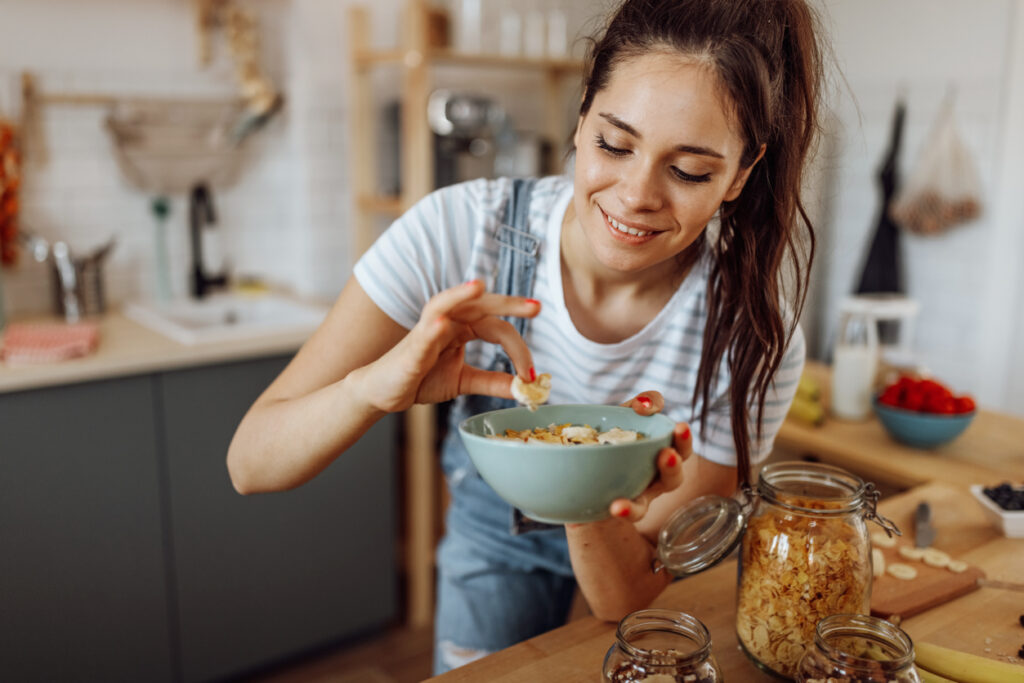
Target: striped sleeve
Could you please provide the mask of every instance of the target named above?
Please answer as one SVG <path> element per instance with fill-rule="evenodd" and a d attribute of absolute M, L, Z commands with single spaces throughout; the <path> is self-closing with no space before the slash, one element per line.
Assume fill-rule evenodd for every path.
<path fill-rule="evenodd" d="M 480 223 L 480 213 L 472 195 L 479 189 L 467 184 L 446 187 L 434 192 L 422 199 L 392 224 L 359 260 L 353 270 L 356 279 L 367 294 L 382 311 L 402 326 L 410 329 L 416 324 L 427 301 L 442 290 L 464 281 L 469 251 Z"/>
<path fill-rule="evenodd" d="M 766 394 L 761 437 L 757 438 L 757 419 L 756 402 L 751 407 L 748 431 L 750 439 L 750 458 L 753 465 L 761 461 L 771 454 L 775 438 L 785 418 L 794 397 L 805 362 L 806 346 L 802 330 L 799 325 L 795 329 L 781 363 Z M 731 423 L 731 410 L 727 385 L 712 400 L 703 432 L 694 434 L 694 450 L 704 458 L 723 465 L 736 466 L 736 452 Z"/>

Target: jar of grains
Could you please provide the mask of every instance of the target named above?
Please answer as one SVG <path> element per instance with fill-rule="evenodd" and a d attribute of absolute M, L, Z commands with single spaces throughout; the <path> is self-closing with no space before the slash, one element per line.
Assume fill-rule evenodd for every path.
<path fill-rule="evenodd" d="M 687 613 L 663 609 L 644 609 L 629 614 L 620 621 L 616 633 L 616 640 L 605 656 L 603 668 L 604 680 L 613 683 L 718 683 L 724 679 L 712 653 L 710 634 L 702 622 Z"/>
<path fill-rule="evenodd" d="M 855 681 L 866 683 L 920 683 L 921 679 L 914 665 L 914 652 L 912 642 L 907 634 L 894 624 L 876 617 L 848 614 L 836 614 L 824 618 L 817 624 L 814 643 L 804 654 L 799 664 L 796 679 L 800 683 L 844 683 Z"/>
<path fill-rule="evenodd" d="M 891 531 L 896 528 L 875 513 L 878 491 L 858 477 L 839 468 L 817 463 L 783 462 L 762 467 L 752 508 L 742 539 L 738 573 L 737 634 L 743 650 L 757 666 L 773 674 L 792 679 L 806 650 L 815 646 L 815 626 L 826 616 L 841 614 L 869 614 L 872 573 L 870 544 L 865 519 L 872 518 Z"/>

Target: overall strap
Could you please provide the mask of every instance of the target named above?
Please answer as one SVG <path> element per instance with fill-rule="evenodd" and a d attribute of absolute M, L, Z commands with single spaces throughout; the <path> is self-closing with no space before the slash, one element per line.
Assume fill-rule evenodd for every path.
<path fill-rule="evenodd" d="M 512 190 L 506 203 L 503 222 L 498 228 L 497 237 L 499 245 L 499 255 L 494 287 L 494 292 L 507 295 L 528 297 L 532 296 L 541 237 L 530 233 L 529 211 L 532 192 L 537 180 L 532 178 L 525 179 L 517 178 L 512 181 Z M 528 321 L 524 318 L 517 317 L 508 319 L 514 326 L 520 335 L 524 335 Z"/>

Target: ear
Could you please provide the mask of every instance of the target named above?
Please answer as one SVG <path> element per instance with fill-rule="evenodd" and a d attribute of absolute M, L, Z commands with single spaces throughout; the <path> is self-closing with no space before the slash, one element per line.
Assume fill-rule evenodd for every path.
<path fill-rule="evenodd" d="M 574 148 L 578 150 L 580 147 L 580 138 L 581 130 L 583 123 L 583 115 L 579 116 L 573 137 L 573 144 Z"/>
<path fill-rule="evenodd" d="M 762 142 L 757 157 L 745 168 L 739 169 L 735 179 L 724 197 L 723 201 L 734 201 L 740 194 L 752 170 L 765 154 L 766 149 L 766 145 Z"/>

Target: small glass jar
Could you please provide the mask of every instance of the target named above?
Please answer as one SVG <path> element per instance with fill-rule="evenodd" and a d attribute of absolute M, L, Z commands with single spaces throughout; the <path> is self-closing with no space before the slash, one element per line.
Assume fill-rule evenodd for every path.
<path fill-rule="evenodd" d="M 819 463 L 787 462 L 765 465 L 757 483 L 757 496 L 742 539 L 738 577 L 736 634 L 744 651 L 759 668 L 786 678 L 793 678 L 805 650 L 814 644 L 816 624 L 824 617 L 838 613 L 869 614 L 872 575 L 870 543 L 864 517 L 873 515 L 877 493 L 860 478 L 844 470 Z"/>
<path fill-rule="evenodd" d="M 663 609 L 644 609 L 629 614 L 620 621 L 616 633 L 616 641 L 607 652 L 603 666 L 604 680 L 611 683 L 641 683 L 645 681 L 700 683 L 718 683 L 724 679 L 712 652 L 710 635 L 703 623 L 687 613 Z"/>
<path fill-rule="evenodd" d="M 914 666 L 913 644 L 908 635 L 897 626 L 876 617 L 848 614 L 836 614 L 823 619 L 817 624 L 814 645 L 807 650 L 800 662 L 796 678 L 797 683 L 812 683 L 816 681 L 856 681 L 864 683 L 920 683 L 921 679 Z"/>

